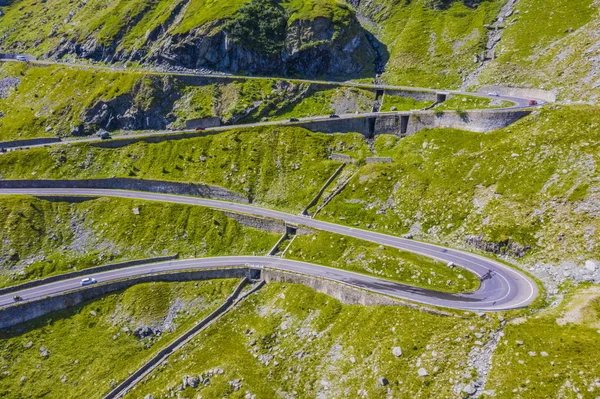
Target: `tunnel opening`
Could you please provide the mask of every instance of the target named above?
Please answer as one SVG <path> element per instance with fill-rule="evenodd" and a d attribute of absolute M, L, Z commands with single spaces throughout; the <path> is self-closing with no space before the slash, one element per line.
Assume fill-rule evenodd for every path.
<path fill-rule="evenodd" d="M 367 138 L 372 138 L 374 137 L 376 121 L 376 117 L 369 117 L 371 118 L 367 118 L 368 128 L 368 133 Z"/>
<path fill-rule="evenodd" d="M 410 116 L 408 115 L 401 115 L 400 120 L 400 131 L 401 135 L 405 135 L 407 133 L 408 129 L 408 125 Z"/>

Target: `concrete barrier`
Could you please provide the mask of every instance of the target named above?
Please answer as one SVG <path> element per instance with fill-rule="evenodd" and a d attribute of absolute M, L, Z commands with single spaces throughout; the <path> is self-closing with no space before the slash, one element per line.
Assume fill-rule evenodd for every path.
<path fill-rule="evenodd" d="M 367 157 L 365 160 L 366 164 L 388 164 L 393 162 L 393 159 L 389 157 Z"/>
<path fill-rule="evenodd" d="M 323 194 L 327 188 L 340 174 L 346 165 L 345 163 L 342 163 L 324 184 L 320 189 L 315 196 L 307 205 L 302 212 L 303 215 L 308 215 L 308 210 L 312 207 L 316 205 Z"/>
<path fill-rule="evenodd" d="M 463 130 L 474 132 L 489 132 L 507 127 L 508 126 L 531 113 L 529 110 L 500 110 L 496 111 L 474 111 L 468 112 L 446 111 L 441 113 L 434 111 L 428 111 L 410 115 L 407 125 L 405 134 L 408 135 L 414 134 L 424 129 L 431 128 L 447 128 Z"/>
<path fill-rule="evenodd" d="M 253 270 L 245 267 L 210 269 L 184 271 L 144 275 L 132 278 L 85 287 L 60 294 L 20 303 L 0 309 L 0 329 L 8 328 L 57 311 L 73 307 L 92 299 L 131 287 L 135 284 L 160 281 L 169 282 L 194 281 L 227 278 L 254 278 Z"/>
<path fill-rule="evenodd" d="M 57 138 L 37 138 L 33 139 L 29 139 L 19 140 L 0 142 L 0 148 L 6 148 L 23 147 L 39 145 L 50 144 L 61 142 L 61 139 Z"/>
<path fill-rule="evenodd" d="M 208 198 L 212 198 L 229 201 L 249 203 L 249 199 L 220 187 L 188 183 L 184 183 L 164 181 L 123 178 L 111 178 L 107 179 L 60 180 L 0 180 L 0 188 L 12 189 L 25 188 L 78 188 L 101 189 L 117 189 L 187 195 Z"/>
<path fill-rule="evenodd" d="M 0 295 L 4 295 L 10 293 L 43 285 L 80 276 L 96 273 L 124 268 L 149 263 L 157 263 L 177 259 L 179 255 L 171 255 L 173 256 L 158 257 L 146 259 L 142 259 L 107 265 L 83 269 L 78 271 L 56 275 L 41 279 L 30 281 L 20 284 L 3 288 L 0 288 Z"/>
<path fill-rule="evenodd" d="M 381 134 L 391 134 L 402 136 L 414 134 L 424 129 L 441 128 L 451 128 L 474 132 L 488 132 L 506 127 L 532 112 L 528 110 L 477 110 L 461 112 L 453 111 L 437 112 L 430 110 L 422 111 L 387 113 L 378 115 L 356 116 L 345 118 L 302 122 L 295 124 L 313 132 L 331 133 L 361 133 L 367 137 L 371 137 Z"/>
<path fill-rule="evenodd" d="M 452 314 L 439 310 L 414 304 L 395 298 L 379 294 L 372 293 L 343 283 L 321 278 L 270 268 L 264 268 L 262 276 L 267 283 L 273 282 L 301 284 L 334 298 L 345 304 L 356 304 L 366 306 L 385 305 L 402 306 L 434 314 L 445 316 L 452 316 Z"/>

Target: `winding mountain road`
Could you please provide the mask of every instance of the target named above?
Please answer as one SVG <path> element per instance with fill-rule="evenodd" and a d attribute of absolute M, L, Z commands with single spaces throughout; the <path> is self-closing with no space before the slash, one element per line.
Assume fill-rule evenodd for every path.
<path fill-rule="evenodd" d="M 532 303 L 538 295 L 538 289 L 534 281 L 519 271 L 491 259 L 465 252 L 435 245 L 317 220 L 251 205 L 196 197 L 111 189 L 84 189 L 36 188 L 32 189 L 0 189 L 0 195 L 48 195 L 116 197 L 192 205 L 280 220 L 290 224 L 301 225 L 385 245 L 447 262 L 451 262 L 483 278 L 479 289 L 472 293 L 450 294 L 404 285 L 379 278 L 309 263 L 268 257 L 244 256 L 193 259 L 149 264 L 100 273 L 92 275 L 100 282 L 164 271 L 225 266 L 242 266 L 248 264 L 270 267 L 333 280 L 378 293 L 430 305 L 477 311 L 497 311 L 524 307 Z M 79 287 L 80 277 L 24 290 L 8 295 L 0 296 L 0 308 L 13 303 L 12 295 L 19 295 L 28 300 L 61 293 Z"/>
<path fill-rule="evenodd" d="M 512 102 L 512 106 L 500 108 L 493 108 L 469 111 L 496 112 L 510 110 L 517 110 L 537 107 L 543 104 L 542 99 L 536 99 L 539 105 L 531 106 L 528 102 L 533 98 L 497 95 L 457 90 L 440 90 L 416 87 L 361 83 L 346 81 L 329 81 L 297 79 L 293 81 L 322 85 L 353 87 L 372 90 L 396 90 L 416 92 L 441 93 L 456 95 L 465 95 L 496 100 Z M 289 78 L 267 77 L 255 76 L 251 77 L 220 74 L 213 74 L 186 72 L 170 72 L 148 69 L 122 68 L 114 66 L 96 65 L 89 65 L 74 63 L 67 63 L 48 60 L 29 60 L 30 64 L 43 66 L 58 65 L 75 68 L 115 71 L 123 72 L 130 71 L 154 75 L 187 76 L 193 76 L 218 79 L 274 79 L 289 80 Z M 204 134 L 214 134 L 234 129 L 273 126 L 291 126 L 309 122 L 332 121 L 328 115 L 313 116 L 298 118 L 297 122 L 292 122 L 288 120 L 279 120 L 205 128 Z M 171 135 L 176 138 L 186 134 L 192 135 L 199 133 L 192 129 L 182 129 L 178 130 L 140 130 L 133 132 L 119 133 L 112 135 L 112 139 L 141 139 L 149 137 Z M 58 141 L 39 144 L 33 144 L 11 145 L 8 140 L 3 145 L 13 151 L 41 147 L 79 143 L 86 143 L 103 141 L 98 137 L 88 137 L 84 138 L 69 138 Z M 359 118 L 379 117 L 387 115 L 414 115 L 418 114 L 424 110 L 401 111 L 340 114 L 335 121 Z M 0 62 L 21 62 L 14 59 L 0 59 Z"/>

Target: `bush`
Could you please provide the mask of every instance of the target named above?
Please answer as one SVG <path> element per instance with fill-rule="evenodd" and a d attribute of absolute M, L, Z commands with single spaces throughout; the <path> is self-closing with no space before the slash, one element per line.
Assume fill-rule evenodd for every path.
<path fill-rule="evenodd" d="M 233 19 L 229 20 L 225 25 L 224 28 L 230 35 L 233 41 L 245 47 L 267 55 L 274 55 L 279 53 L 283 50 L 286 36 L 288 16 L 285 10 L 280 6 L 278 1 L 274 0 L 252 0 L 240 8 Z"/>

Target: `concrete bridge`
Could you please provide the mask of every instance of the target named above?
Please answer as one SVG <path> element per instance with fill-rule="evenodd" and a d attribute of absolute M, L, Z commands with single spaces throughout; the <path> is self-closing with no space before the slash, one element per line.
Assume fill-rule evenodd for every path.
<path fill-rule="evenodd" d="M 297 122 L 293 125 L 302 127 L 314 132 L 333 133 L 343 133 L 358 132 L 370 138 L 380 134 L 392 134 L 402 137 L 414 134 L 424 129 L 441 128 L 450 128 L 476 132 L 488 132 L 506 127 L 529 114 L 531 110 L 517 110 L 506 109 L 502 110 L 479 110 L 459 112 L 455 111 L 422 111 L 400 112 L 376 113 L 356 115 L 344 115 L 339 118 L 315 119 Z"/>

